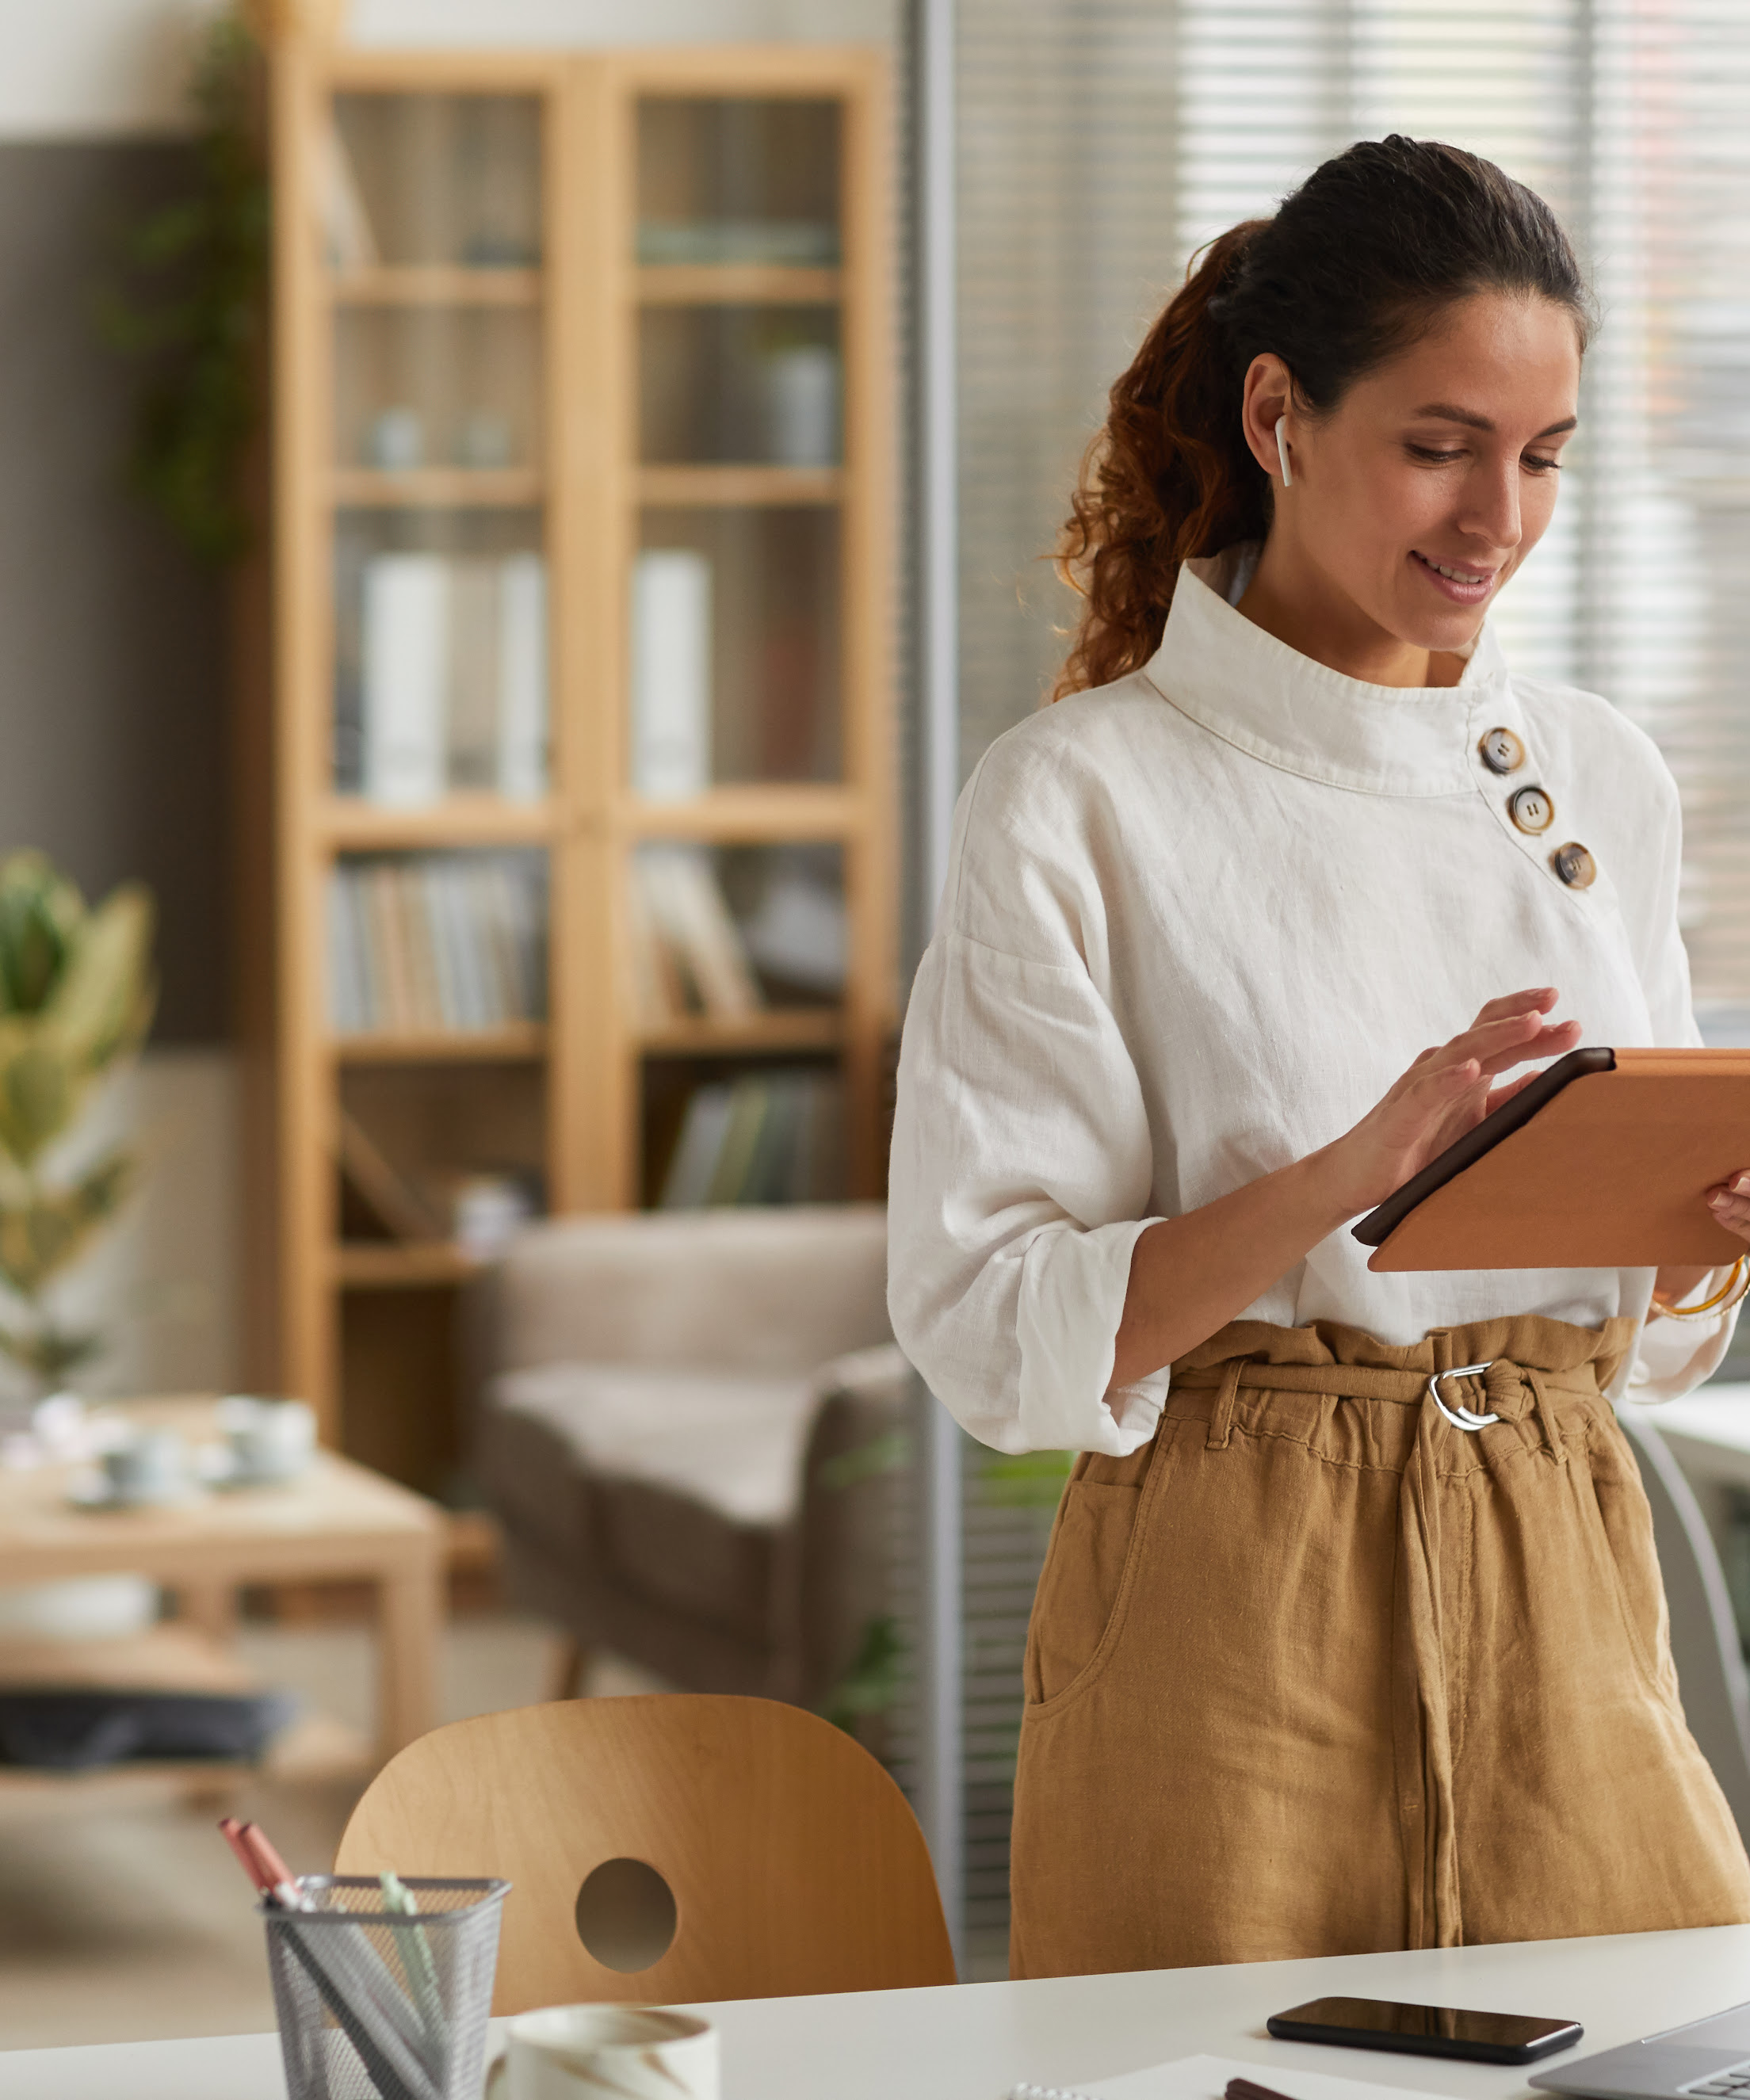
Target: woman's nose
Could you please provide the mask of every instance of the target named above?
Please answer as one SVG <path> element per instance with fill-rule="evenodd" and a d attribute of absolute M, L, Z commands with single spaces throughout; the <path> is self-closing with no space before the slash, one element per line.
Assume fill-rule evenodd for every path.
<path fill-rule="evenodd" d="M 1487 543 L 1492 550 L 1510 551 L 1518 546 L 1522 534 L 1518 463 L 1516 458 L 1506 470 L 1474 476 L 1466 489 L 1466 501 L 1459 522 L 1463 531 L 1469 536 Z"/>

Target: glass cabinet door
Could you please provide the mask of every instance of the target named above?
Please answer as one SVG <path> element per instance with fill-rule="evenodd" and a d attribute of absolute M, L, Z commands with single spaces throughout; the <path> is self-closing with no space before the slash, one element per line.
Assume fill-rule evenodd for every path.
<path fill-rule="evenodd" d="M 845 417 L 840 276 L 842 110 L 832 99 L 647 97 L 639 104 L 637 144 L 637 444 L 644 494 L 631 583 L 631 784 L 649 799 L 674 800 L 727 783 L 833 781 L 842 773 L 841 620 Z"/>
<path fill-rule="evenodd" d="M 318 155 L 317 219 L 332 302 L 334 788 L 379 804 L 412 807 L 466 792 L 529 801 L 546 795 L 548 779 L 548 618 L 544 504 L 542 110 L 536 95 L 351 91 L 337 95 Z"/>

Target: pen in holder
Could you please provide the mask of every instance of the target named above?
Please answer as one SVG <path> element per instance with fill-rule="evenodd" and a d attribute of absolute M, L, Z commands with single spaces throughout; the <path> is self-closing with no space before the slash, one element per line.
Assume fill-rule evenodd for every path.
<path fill-rule="evenodd" d="M 502 1880 L 409 1878 L 390 1895 L 377 1877 L 306 1876 L 294 1883 L 299 1907 L 268 1899 L 262 1906 L 289 2100 L 475 2100 L 481 2085 L 502 1900 L 510 1884 Z"/>

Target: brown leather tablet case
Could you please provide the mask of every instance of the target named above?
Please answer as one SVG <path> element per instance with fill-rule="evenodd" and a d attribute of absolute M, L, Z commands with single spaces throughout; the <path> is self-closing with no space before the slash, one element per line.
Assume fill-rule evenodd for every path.
<path fill-rule="evenodd" d="M 1704 1202 L 1706 1189 L 1750 1164 L 1750 1049 L 1622 1049 L 1614 1052 L 1614 1069 L 1588 1072 L 1568 1083 L 1530 1118 L 1413 1206 L 1377 1246 L 1368 1265 L 1375 1272 L 1720 1264 L 1745 1253 L 1745 1243 L 1714 1222 Z"/>

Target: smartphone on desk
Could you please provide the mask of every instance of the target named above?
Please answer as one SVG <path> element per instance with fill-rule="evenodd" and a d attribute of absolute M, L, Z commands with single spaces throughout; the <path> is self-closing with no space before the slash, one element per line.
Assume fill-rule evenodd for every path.
<path fill-rule="evenodd" d="M 1300 2005 L 1267 2019 L 1267 2032 L 1278 2038 L 1513 2064 L 1530 2062 L 1572 2045 L 1584 2033 L 1580 2023 L 1569 2020 L 1346 1997 L 1326 1997 Z"/>

